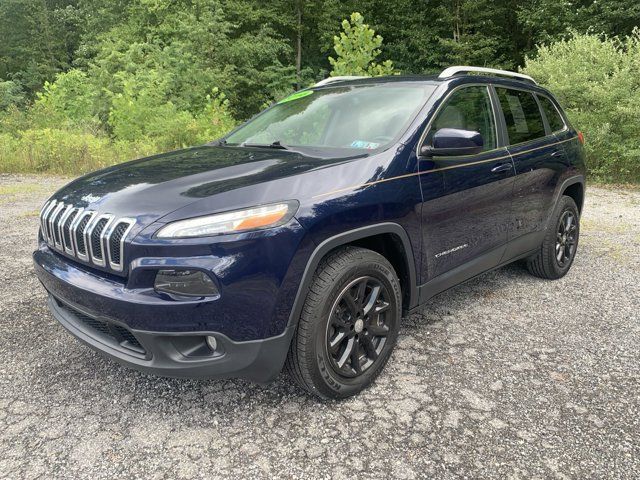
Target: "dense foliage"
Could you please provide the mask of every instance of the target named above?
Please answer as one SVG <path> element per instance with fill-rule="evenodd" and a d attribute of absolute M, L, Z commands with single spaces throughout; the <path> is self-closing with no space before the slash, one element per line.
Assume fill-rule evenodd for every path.
<path fill-rule="evenodd" d="M 638 135 L 637 118 L 638 90 L 628 70 L 638 67 L 637 36 L 623 41 L 640 22 L 640 4 L 631 0 L 435 0 L 427 2 L 405 0 L 110 0 L 1 0 L 0 9 L 0 171 L 32 171 L 78 173 L 132 157 L 203 142 L 215 138 L 270 103 L 331 74 L 434 73 L 451 64 L 472 64 L 513 69 L 524 66 L 542 82 L 560 93 L 574 120 L 587 134 L 591 171 L 602 179 L 638 178 L 639 150 L 629 145 Z M 579 75 L 588 64 L 590 75 Z"/>
<path fill-rule="evenodd" d="M 633 34 L 622 39 L 601 37 L 590 35 L 575 35 L 571 38 L 539 49 L 536 58 L 526 60 L 524 71 L 554 92 L 574 125 L 585 132 L 588 163 L 591 174 L 601 181 L 640 181 L 640 29 L 636 29 Z"/>

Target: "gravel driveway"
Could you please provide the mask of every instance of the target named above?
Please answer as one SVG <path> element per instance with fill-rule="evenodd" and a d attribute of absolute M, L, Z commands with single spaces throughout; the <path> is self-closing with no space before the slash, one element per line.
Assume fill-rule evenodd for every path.
<path fill-rule="evenodd" d="M 357 397 L 343 402 L 319 403 L 290 384 L 284 374 L 266 388 L 239 380 L 199 381 L 156 378 L 122 368 L 75 341 L 47 312 L 44 292 L 35 278 L 31 264 L 40 205 L 65 179 L 0 175 L 0 279 L 2 291 L 0 306 L 0 478 L 32 478 L 344 478 L 639 478 L 640 466 L 640 192 L 589 188 L 578 255 L 570 274 L 555 283 L 530 277 L 518 264 L 488 274 L 432 299 L 423 312 L 404 321 L 398 347 L 377 384 Z"/>

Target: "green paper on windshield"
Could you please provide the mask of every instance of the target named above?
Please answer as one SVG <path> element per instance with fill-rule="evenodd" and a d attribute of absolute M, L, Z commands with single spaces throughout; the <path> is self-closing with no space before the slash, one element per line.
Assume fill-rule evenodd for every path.
<path fill-rule="evenodd" d="M 303 91 L 297 92 L 285 98 L 279 102 L 278 103 L 280 104 L 299 99 L 310 95 L 313 94 L 313 90 L 305 90 L 307 91 Z"/>

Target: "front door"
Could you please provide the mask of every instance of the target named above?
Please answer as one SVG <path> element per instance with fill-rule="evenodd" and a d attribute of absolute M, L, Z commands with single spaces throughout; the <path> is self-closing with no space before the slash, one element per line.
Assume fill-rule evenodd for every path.
<path fill-rule="evenodd" d="M 425 203 L 423 207 L 423 233 L 425 244 L 424 255 L 428 256 L 425 263 L 428 270 L 426 277 L 431 280 L 450 271 L 468 277 L 493 267 L 499 263 L 505 248 L 510 221 L 514 179 L 513 163 L 498 134 L 496 118 L 489 85 L 471 85 L 454 90 L 437 113 L 425 138 L 425 143 L 429 144 L 434 133 L 443 127 L 477 131 L 482 135 L 484 142 L 483 151 L 475 155 L 451 157 L 433 157 L 422 161 L 427 168 L 444 173 L 444 195 L 439 198 Z"/>

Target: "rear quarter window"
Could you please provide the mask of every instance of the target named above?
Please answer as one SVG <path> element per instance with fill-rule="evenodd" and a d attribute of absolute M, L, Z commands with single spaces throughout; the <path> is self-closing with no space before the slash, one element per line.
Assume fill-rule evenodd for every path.
<path fill-rule="evenodd" d="M 550 99 L 541 95 L 537 95 L 541 106 L 551 130 L 553 132 L 559 131 L 565 128 L 565 123 L 561 116 L 556 107 Z"/>
<path fill-rule="evenodd" d="M 505 118 L 506 126 L 510 144 L 516 144 L 544 137 L 546 134 L 541 113 L 535 98 L 532 93 L 520 90 L 515 90 L 503 88 L 496 88 L 497 95 Z"/>

